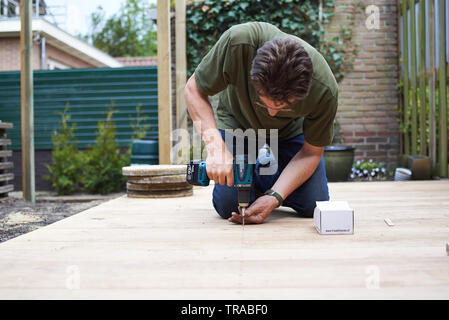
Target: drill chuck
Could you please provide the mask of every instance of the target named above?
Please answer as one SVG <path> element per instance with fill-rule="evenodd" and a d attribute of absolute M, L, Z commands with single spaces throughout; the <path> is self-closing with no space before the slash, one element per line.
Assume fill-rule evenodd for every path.
<path fill-rule="evenodd" d="M 251 185 L 238 185 L 236 186 L 238 193 L 238 202 L 240 206 L 241 207 L 245 207 L 245 208 L 249 206 L 251 190 Z"/>

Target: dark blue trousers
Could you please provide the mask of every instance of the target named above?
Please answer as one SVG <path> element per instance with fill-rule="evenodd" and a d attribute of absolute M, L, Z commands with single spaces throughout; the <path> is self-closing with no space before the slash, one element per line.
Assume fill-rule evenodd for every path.
<path fill-rule="evenodd" d="M 329 200 L 329 196 L 324 161 L 324 156 L 320 161 L 317 168 L 310 178 L 288 196 L 283 202 L 283 206 L 289 207 L 293 209 L 302 217 L 313 217 L 313 212 L 316 205 L 315 201 L 325 201 Z M 277 180 L 282 172 L 289 162 L 301 149 L 304 143 L 304 135 L 302 134 L 288 140 L 279 141 L 278 148 L 278 169 L 276 173 L 272 175 L 259 175 L 259 169 L 260 163 L 256 162 L 251 198 L 251 203 L 255 201 L 257 195 L 263 194 L 267 190 L 271 188 Z M 223 218 L 230 218 L 233 212 L 238 212 L 238 197 L 236 188 L 216 183 L 213 190 L 213 205 L 218 214 Z M 224 130 L 219 130 L 224 141 L 225 134 Z M 235 158 L 235 146 L 232 151 Z"/>

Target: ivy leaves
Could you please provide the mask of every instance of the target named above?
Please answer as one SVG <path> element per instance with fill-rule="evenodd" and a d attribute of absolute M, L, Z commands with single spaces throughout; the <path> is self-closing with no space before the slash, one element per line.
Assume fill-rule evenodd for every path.
<path fill-rule="evenodd" d="M 342 80 L 344 73 L 344 69 L 348 64 L 344 62 L 350 52 L 348 44 L 352 39 L 352 31 L 348 28 L 342 29 L 342 40 L 338 37 L 331 39 L 324 38 L 325 26 L 330 20 L 334 13 L 335 5 L 335 0 L 323 0 L 321 14 L 319 8 L 319 1 L 309 0 L 282 0 L 274 1 L 252 0 L 241 1 L 231 0 L 218 1 L 212 0 L 203 1 L 192 1 L 187 4 L 186 12 L 187 22 L 187 53 L 188 75 L 192 74 L 201 60 L 224 32 L 234 25 L 254 21 L 262 21 L 270 23 L 287 33 L 295 35 L 306 41 L 319 50 L 327 60 L 338 81 Z"/>
<path fill-rule="evenodd" d="M 319 22 L 315 21 L 311 23 L 307 15 L 301 14 L 301 11 L 306 12 L 318 12 L 318 5 L 311 3 L 317 1 L 291 0 L 282 0 L 274 2 L 257 0 L 239 1 L 230 0 L 224 1 L 205 0 L 197 2 L 190 2 L 186 8 L 187 22 L 188 48 L 187 52 L 188 66 L 188 71 L 191 75 L 195 68 L 199 63 L 203 57 L 223 33 L 232 26 L 236 24 L 253 21 L 265 21 L 277 26 L 282 30 L 288 33 L 295 34 L 314 44 L 318 44 L 319 32 L 314 31 L 320 29 Z"/>

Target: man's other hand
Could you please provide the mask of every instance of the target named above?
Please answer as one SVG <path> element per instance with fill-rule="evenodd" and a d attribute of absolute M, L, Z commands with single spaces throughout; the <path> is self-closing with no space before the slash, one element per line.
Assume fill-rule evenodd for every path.
<path fill-rule="evenodd" d="M 269 195 L 265 195 L 255 199 L 257 200 L 248 207 L 245 211 L 245 224 L 260 224 L 264 222 L 264 221 L 279 204 L 278 200 L 274 197 Z M 239 209 L 239 214 L 233 212 L 231 217 L 227 220 L 237 224 L 242 224 L 242 211 L 240 206 Z"/>

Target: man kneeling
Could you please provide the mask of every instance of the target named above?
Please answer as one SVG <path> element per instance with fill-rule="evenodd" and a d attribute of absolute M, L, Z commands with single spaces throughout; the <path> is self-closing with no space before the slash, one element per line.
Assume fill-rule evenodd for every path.
<path fill-rule="evenodd" d="M 185 95 L 189 113 L 204 142 L 207 151 L 206 166 L 208 177 L 216 182 L 213 192 L 213 204 L 218 214 L 234 223 L 242 223 L 233 176 L 233 160 L 237 148 L 225 145 L 225 129 L 278 130 L 278 140 L 277 171 L 270 175 L 260 174 L 258 161 L 256 165 L 251 203 L 245 213 L 245 223 L 262 223 L 276 207 L 281 205 L 293 208 L 303 217 L 312 217 L 316 201 L 329 201 L 329 196 L 323 156 L 324 147 L 332 142 L 334 120 L 338 104 L 338 86 L 332 71 L 323 57 L 317 50 L 298 37 L 284 33 L 271 24 L 259 22 L 252 22 L 234 26 L 227 30 L 200 63 L 186 84 Z M 220 93 L 219 103 L 215 115 L 207 97 Z"/>

